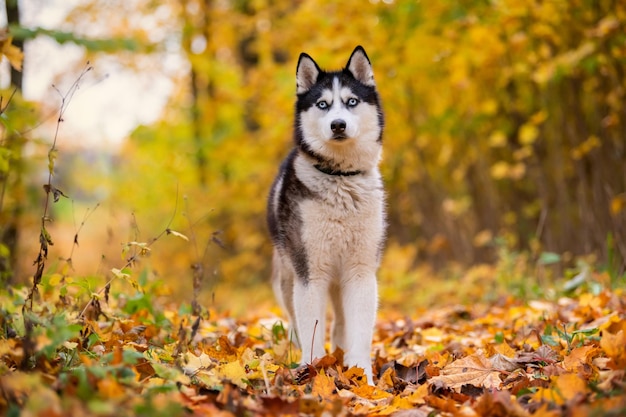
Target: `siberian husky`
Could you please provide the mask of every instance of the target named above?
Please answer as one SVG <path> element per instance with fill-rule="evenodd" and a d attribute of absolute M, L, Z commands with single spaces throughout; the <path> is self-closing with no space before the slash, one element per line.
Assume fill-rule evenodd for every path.
<path fill-rule="evenodd" d="M 323 71 L 307 53 L 300 54 L 296 72 L 297 99 L 295 107 L 294 148 L 284 161 L 274 182 L 268 200 L 268 224 L 274 246 L 272 284 L 277 299 L 287 314 L 302 351 L 302 364 L 325 355 L 325 323 L 327 300 L 331 303 L 334 317 L 331 335 L 332 349 L 339 347 L 343 350 L 346 364 L 363 368 L 369 383 L 373 383 L 370 353 L 377 308 L 377 284 L 376 275 L 386 229 L 384 191 L 378 167 L 382 149 L 383 115 L 369 59 L 363 47 L 359 46 L 354 49 L 344 69 L 331 72 Z"/>

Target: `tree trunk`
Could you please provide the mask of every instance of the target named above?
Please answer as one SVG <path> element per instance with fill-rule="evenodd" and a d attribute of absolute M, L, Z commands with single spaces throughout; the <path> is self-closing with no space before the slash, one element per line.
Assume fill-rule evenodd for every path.
<path fill-rule="evenodd" d="M 4 207 L 5 198 L 0 198 L 0 283 L 7 284 L 13 284 L 17 275 L 17 264 L 16 259 L 19 237 L 19 219 L 22 208 L 19 198 L 13 200 L 8 207 Z M 11 157 L 9 169 L 5 172 L 0 172 L 0 191 L 3 197 L 6 192 L 18 190 L 21 186 L 21 161 L 23 144 L 20 137 L 15 132 L 9 132 L 1 145 L 11 151 Z M 18 0 L 6 0 L 5 5 L 8 25 L 19 25 L 20 19 Z M 12 88 L 22 91 L 22 73 L 11 66 L 10 79 Z M 20 40 L 14 40 L 13 44 L 22 50 L 24 42 Z"/>
<path fill-rule="evenodd" d="M 19 5 L 18 0 L 6 0 L 5 3 L 6 7 L 6 11 L 8 26 L 16 25 L 20 25 Z M 11 85 L 21 90 L 22 88 L 22 72 L 15 69 L 11 66 L 11 71 L 10 75 Z M 13 45 L 24 51 L 24 40 L 13 39 Z"/>

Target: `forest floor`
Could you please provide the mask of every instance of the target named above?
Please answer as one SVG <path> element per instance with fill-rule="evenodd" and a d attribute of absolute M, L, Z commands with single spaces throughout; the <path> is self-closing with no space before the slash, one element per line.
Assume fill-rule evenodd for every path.
<path fill-rule="evenodd" d="M 335 352 L 303 367 L 277 310 L 263 305 L 235 313 L 211 308 L 195 316 L 189 304 L 172 302 L 160 284 L 148 284 L 139 291 L 126 289 L 126 293 L 107 290 L 90 299 L 78 296 L 86 286 L 94 293 L 92 284 L 58 274 L 45 275 L 31 306 L 28 287 L 0 289 L 2 335 L 0 339 L 0 414 L 10 416 L 266 416 L 289 415 L 333 416 L 371 415 L 418 416 L 626 416 L 626 299 L 623 288 L 612 289 L 606 272 L 592 272 L 565 282 L 558 291 L 521 295 L 505 291 L 489 300 L 438 294 L 430 304 L 402 312 L 385 306 L 385 294 L 391 293 L 384 283 L 372 354 L 376 386 L 366 385 L 362 369 L 342 367 L 342 352 Z M 484 283 L 472 283 L 475 294 L 484 291 Z M 239 294 L 241 300 L 250 299 L 253 289 Z"/>

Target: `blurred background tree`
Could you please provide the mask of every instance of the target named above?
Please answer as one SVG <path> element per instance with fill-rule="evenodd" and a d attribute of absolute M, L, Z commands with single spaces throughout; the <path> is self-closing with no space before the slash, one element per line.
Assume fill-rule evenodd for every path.
<path fill-rule="evenodd" d="M 10 28 L 16 39 L 26 41 L 43 36 L 82 47 L 82 66 L 87 59 L 96 67 L 110 61 L 135 72 L 139 80 L 164 73 L 174 84 L 157 122 L 137 127 L 117 149 L 99 150 L 95 157 L 105 168 L 69 156 L 58 177 L 78 205 L 102 201 L 105 207 L 99 233 L 108 239 L 95 239 L 95 253 L 116 252 L 118 243 L 156 234 L 177 210 L 172 227 L 195 238 L 191 242 L 167 243 L 170 256 L 151 259 L 151 266 L 166 277 L 192 276 L 188 265 L 202 265 L 202 275 L 218 274 L 227 285 L 264 282 L 269 273 L 271 250 L 264 222 L 265 198 L 279 163 L 291 145 L 295 67 L 299 52 L 306 51 L 327 68 L 337 68 L 357 43 L 364 46 L 372 60 L 386 113 L 385 152 L 382 167 L 388 193 L 390 259 L 401 257 L 407 269 L 423 263 L 439 268 L 455 264 L 468 265 L 495 261 L 499 247 L 528 252 L 535 261 L 545 252 L 561 253 L 564 265 L 587 254 L 623 273 L 626 254 L 626 75 L 626 3 L 619 1 L 541 1 L 529 0 L 422 2 L 404 0 L 376 1 L 166 0 L 105 1 L 85 0 L 70 8 L 60 28 L 35 28 L 17 24 Z M 172 56 L 180 63 L 175 71 L 164 69 Z M 59 78 L 79 72 L 66 67 Z M 183 291 L 191 284 L 176 281 Z M 105 193 L 96 195 L 92 191 L 104 187 Z M 211 243 L 219 238 L 223 248 Z M 42 164 L 34 157 L 29 163 Z"/>
<path fill-rule="evenodd" d="M 15 277 L 17 265 L 16 256 L 19 237 L 19 231 L 18 220 L 22 211 L 21 202 L 19 196 L 22 192 L 22 154 L 23 140 L 14 132 L 6 132 L 1 139 L 2 146 L 0 153 L 0 282 L 12 282 Z M 9 60 L 8 77 L 8 85 L 12 91 L 0 106 L 0 112 L 7 117 L 8 102 L 12 100 L 16 94 L 20 95 L 22 87 L 22 75 L 21 71 L 23 56 L 23 40 L 13 41 L 6 29 L 0 32 L 0 42 L 2 42 L 2 53 Z M 5 1 L 6 18 L 8 25 L 20 25 L 20 19 L 18 1 Z M 5 198 L 10 190 L 13 198 L 9 197 Z"/>

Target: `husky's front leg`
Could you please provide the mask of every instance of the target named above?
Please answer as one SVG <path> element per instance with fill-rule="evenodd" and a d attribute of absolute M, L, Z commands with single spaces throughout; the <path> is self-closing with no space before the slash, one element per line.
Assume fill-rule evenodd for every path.
<path fill-rule="evenodd" d="M 343 340 L 346 346 L 342 346 L 345 352 L 345 361 L 347 365 L 363 368 L 369 384 L 373 384 L 373 379 L 371 357 L 371 350 L 373 334 L 376 319 L 377 303 L 377 281 L 374 273 L 366 272 L 362 274 L 355 273 L 342 283 L 341 298 L 341 306 L 344 319 L 344 335 Z"/>
<path fill-rule="evenodd" d="M 310 279 L 305 282 L 301 279 L 296 279 L 294 287 L 294 301 L 296 325 L 298 332 L 298 337 L 302 351 L 301 364 L 305 364 L 310 363 L 313 359 L 323 357 L 325 354 L 324 344 L 325 340 L 325 323 L 326 297 L 328 289 L 327 280 L 319 279 Z"/>

